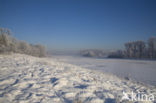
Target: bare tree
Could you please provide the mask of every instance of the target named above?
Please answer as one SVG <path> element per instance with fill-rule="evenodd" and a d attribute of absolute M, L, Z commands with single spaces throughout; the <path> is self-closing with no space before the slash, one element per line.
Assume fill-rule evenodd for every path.
<path fill-rule="evenodd" d="M 149 56 L 151 59 L 156 58 L 156 38 L 155 37 L 151 37 L 150 39 L 149 37 L 148 44 L 148 52 Z"/>
<path fill-rule="evenodd" d="M 142 41 L 135 41 L 133 42 L 129 42 L 125 44 L 126 52 L 127 57 L 132 58 L 142 58 L 145 48 L 145 43 Z"/>
<path fill-rule="evenodd" d="M 127 42 L 129 43 L 125 43 L 126 55 L 126 57 L 131 58 L 133 57 L 133 47 L 132 42 Z"/>
<path fill-rule="evenodd" d="M 145 49 L 146 46 L 144 41 L 136 41 L 137 48 L 138 56 L 136 57 L 141 58 L 143 58 L 143 56 Z"/>

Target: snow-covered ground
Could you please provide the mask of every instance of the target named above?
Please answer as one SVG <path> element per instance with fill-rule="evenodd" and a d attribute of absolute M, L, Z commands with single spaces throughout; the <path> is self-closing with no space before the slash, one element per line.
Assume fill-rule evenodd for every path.
<path fill-rule="evenodd" d="M 152 85 L 156 86 L 156 61 L 148 60 L 138 60 L 114 59 L 106 59 L 108 58 L 102 59 L 90 58 L 78 56 L 66 55 L 54 55 L 53 58 L 55 58 L 59 61 L 68 63 L 76 65 L 81 67 L 90 69 L 97 70 L 101 72 L 110 73 L 120 77 L 128 77 L 136 81 L 142 82 L 143 83 Z"/>
<path fill-rule="evenodd" d="M 156 88 L 153 86 L 146 86 L 142 84 L 134 82 L 130 80 L 128 81 L 106 73 L 93 70 L 86 69 L 75 65 L 62 62 L 57 58 L 38 58 L 30 56 L 19 54 L 13 54 L 11 55 L 0 55 L 0 103 L 74 103 L 72 102 L 79 103 L 119 103 L 119 101 L 129 103 L 129 100 L 122 100 L 123 95 L 123 91 L 126 93 L 131 93 L 132 91 L 135 93 L 141 92 L 149 96 L 150 96 L 156 93 Z"/>

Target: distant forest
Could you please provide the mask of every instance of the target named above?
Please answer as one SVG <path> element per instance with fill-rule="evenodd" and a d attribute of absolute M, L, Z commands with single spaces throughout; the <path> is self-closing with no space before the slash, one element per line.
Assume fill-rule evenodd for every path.
<path fill-rule="evenodd" d="M 140 40 L 136 41 L 128 42 L 124 44 L 125 48 L 124 50 L 119 50 L 111 52 L 107 52 L 107 54 L 105 51 L 99 50 L 87 50 L 81 51 L 81 55 L 85 56 L 86 57 L 96 57 L 101 58 L 105 57 L 112 58 L 125 58 L 140 59 L 156 59 L 156 37 L 152 37 L 148 39 L 149 40 L 145 42 L 145 41 Z"/>
<path fill-rule="evenodd" d="M 11 31 L 9 29 L 5 28 L 0 28 L 0 54 L 6 54 L 10 53 L 14 52 L 12 53 L 17 53 L 26 54 L 39 57 L 43 57 L 46 56 L 46 51 L 44 46 L 39 44 L 36 45 L 30 44 L 24 41 L 18 40 L 11 35 Z"/>

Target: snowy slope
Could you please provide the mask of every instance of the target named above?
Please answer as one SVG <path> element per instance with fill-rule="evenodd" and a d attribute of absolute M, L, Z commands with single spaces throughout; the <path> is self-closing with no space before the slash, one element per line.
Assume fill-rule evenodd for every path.
<path fill-rule="evenodd" d="M 37 58 L 30 56 L 19 54 L 14 54 L 10 55 L 0 55 L 0 103 L 5 103 L 3 102 L 10 103 L 8 102 L 15 103 L 72 103 L 75 101 L 80 101 L 86 103 L 112 103 L 121 101 L 123 95 L 123 91 L 127 93 L 133 91 L 133 92 L 142 91 L 147 94 L 156 93 L 156 88 L 151 86 L 150 87 L 144 86 L 141 84 L 135 83 L 131 81 L 124 80 L 115 76 L 106 74 L 91 70 L 86 69 L 81 67 L 66 63 L 60 62 L 56 59 L 42 58 Z"/>

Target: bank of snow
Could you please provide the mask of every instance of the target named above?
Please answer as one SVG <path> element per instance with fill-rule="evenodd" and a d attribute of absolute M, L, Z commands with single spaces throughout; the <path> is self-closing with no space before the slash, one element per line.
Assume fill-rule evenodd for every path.
<path fill-rule="evenodd" d="M 56 59 L 41 58 L 37 58 L 30 56 L 18 54 L 14 54 L 10 55 L 0 55 L 0 103 L 6 102 L 6 103 L 10 102 L 25 103 L 71 103 L 75 101 L 80 101 L 86 103 L 103 103 L 128 102 L 128 100 L 120 101 L 123 95 L 123 91 L 130 94 L 133 90 L 134 93 L 142 92 L 147 95 L 156 93 L 156 88 L 151 86 L 147 87 L 140 84 L 118 78 L 114 76 L 83 68 L 73 65 L 57 61 Z"/>

